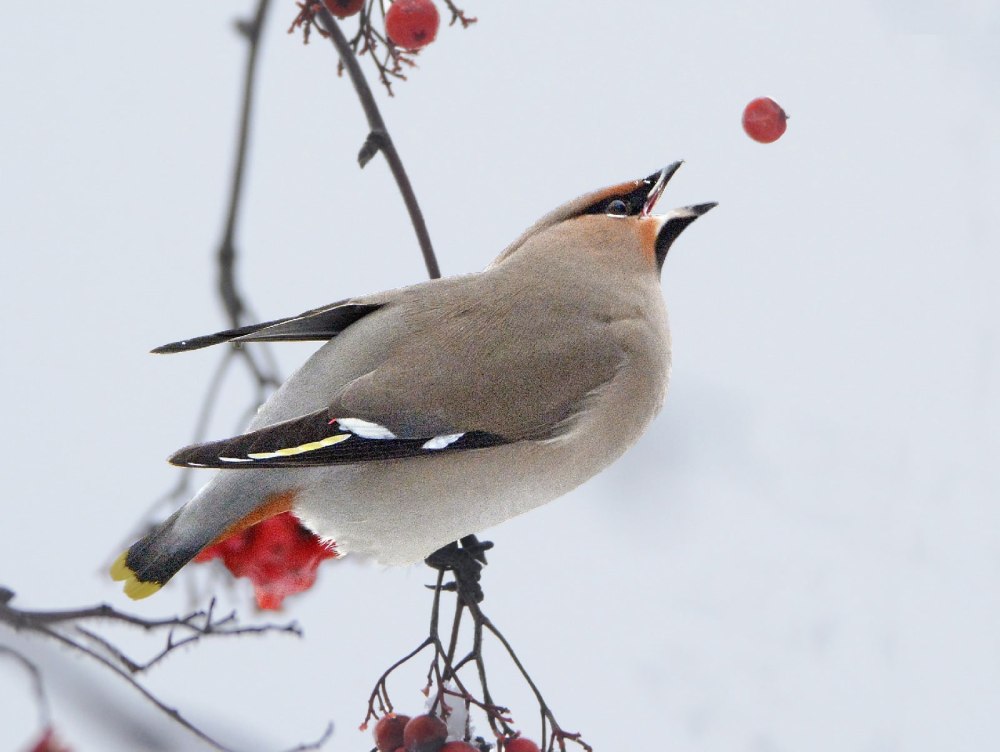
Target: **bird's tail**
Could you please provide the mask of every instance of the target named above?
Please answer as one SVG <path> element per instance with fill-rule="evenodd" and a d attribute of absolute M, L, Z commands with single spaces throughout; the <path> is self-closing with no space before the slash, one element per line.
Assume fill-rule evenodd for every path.
<path fill-rule="evenodd" d="M 208 492 L 212 484 L 200 494 L 120 555 L 111 566 L 110 573 L 114 580 L 123 582 L 126 595 L 135 600 L 145 598 L 155 593 L 202 550 L 263 520 L 291 509 L 294 498 L 294 492 L 270 494 L 255 505 L 237 504 L 212 504 Z"/>
<path fill-rule="evenodd" d="M 124 592 L 131 598 L 136 600 L 148 597 L 156 592 L 211 541 L 211 537 L 204 541 L 203 536 L 183 534 L 183 526 L 179 523 L 186 507 L 178 510 L 170 517 L 120 555 L 112 565 L 110 572 L 112 579 L 124 582 Z M 189 526 L 188 532 L 194 532 Z"/>

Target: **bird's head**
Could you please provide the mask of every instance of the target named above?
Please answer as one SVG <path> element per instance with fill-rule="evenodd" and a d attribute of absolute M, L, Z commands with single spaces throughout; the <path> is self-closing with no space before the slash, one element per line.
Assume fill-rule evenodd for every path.
<path fill-rule="evenodd" d="M 642 265 L 660 271 L 672 243 L 693 221 L 716 206 L 714 201 L 671 210 L 663 214 L 654 214 L 653 210 L 665 187 L 683 162 L 677 161 L 645 178 L 630 181 L 589 193 L 567 202 L 543 217 L 506 249 L 494 262 L 495 267 L 525 248 L 563 255 L 576 253 L 575 249 L 593 252 L 613 262 Z"/>

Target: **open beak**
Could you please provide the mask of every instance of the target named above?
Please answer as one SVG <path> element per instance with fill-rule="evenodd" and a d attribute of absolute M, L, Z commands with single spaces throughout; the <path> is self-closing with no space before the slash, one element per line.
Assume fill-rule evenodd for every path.
<path fill-rule="evenodd" d="M 648 192 L 640 214 L 641 218 L 649 216 L 663 192 L 670 179 L 683 163 L 682 159 L 673 163 L 665 167 L 658 172 L 646 178 L 643 182 L 652 186 Z"/>

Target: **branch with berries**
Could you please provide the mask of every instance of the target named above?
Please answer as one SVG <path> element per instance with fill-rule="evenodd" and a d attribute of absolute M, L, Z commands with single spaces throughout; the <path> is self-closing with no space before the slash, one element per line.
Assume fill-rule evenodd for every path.
<path fill-rule="evenodd" d="M 418 646 L 383 672 L 371 693 L 361 730 L 365 730 L 370 722 L 377 719 L 374 731 L 377 752 L 487 752 L 493 746 L 481 737 L 474 737 L 470 720 L 473 707 L 484 716 L 500 752 L 565 752 L 567 742 L 573 742 L 586 752 L 594 752 L 578 733 L 566 731 L 557 721 L 550 707 L 507 639 L 483 611 L 480 605 L 485 597 L 481 584 L 482 569 L 487 563 L 485 553 L 493 544 L 470 535 L 437 551 L 427 559 L 426 564 L 437 571 L 428 635 Z M 515 727 L 510 709 L 497 703 L 490 692 L 483 649 L 487 632 L 498 641 L 534 695 L 541 719 L 541 746 L 523 736 Z M 388 689 L 388 680 L 395 671 L 429 648 L 432 652 L 424 693 L 429 699 L 428 713 L 413 717 L 396 714 Z M 441 598 L 444 592 L 454 592 L 456 597 L 450 632 L 446 641 L 442 640 L 440 628 Z M 466 610 L 472 621 L 472 644 L 468 652 L 459 658 L 460 628 Z M 474 669 L 478 692 L 472 690 L 460 672 L 465 668 Z M 444 582 L 445 572 L 451 572 L 455 580 Z"/>
<path fill-rule="evenodd" d="M 358 28 L 347 44 L 356 57 L 369 57 L 375 66 L 379 80 L 391 97 L 393 81 L 406 81 L 406 69 L 416 67 L 416 54 L 435 40 L 440 26 L 440 13 L 432 0 L 394 0 L 387 10 L 382 0 L 307 0 L 298 4 L 299 10 L 287 32 L 301 31 L 304 43 L 308 43 L 313 31 L 325 37 L 329 35 L 329 22 L 317 23 L 325 13 L 342 20 L 358 16 Z M 449 26 L 459 22 L 465 29 L 478 20 L 474 17 L 468 16 L 451 0 L 443 0 L 451 15 Z M 338 76 L 343 73 L 348 64 L 343 59 L 338 67 Z"/>

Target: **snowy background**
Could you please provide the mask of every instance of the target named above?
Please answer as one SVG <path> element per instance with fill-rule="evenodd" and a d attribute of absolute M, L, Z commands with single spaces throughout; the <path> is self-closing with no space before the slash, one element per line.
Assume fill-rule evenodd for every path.
<path fill-rule="evenodd" d="M 846 0 L 840 3 L 466 2 L 480 24 L 444 30 L 392 101 L 376 93 L 420 199 L 446 275 L 477 270 L 538 216 L 578 193 L 637 177 L 684 157 L 660 208 L 717 199 L 721 206 L 689 230 L 671 252 L 662 277 L 674 332 L 674 376 L 666 408 L 644 439 L 620 462 L 573 494 L 486 534 L 497 543 L 486 577 L 488 611 L 515 644 L 565 726 L 581 729 L 599 752 L 654 748 L 708 752 L 975 752 L 1000 747 L 1000 236 L 996 215 L 1000 169 L 1000 6 L 986 0 L 951 3 Z M 150 347 L 222 327 L 210 258 L 221 233 L 245 49 L 231 27 L 251 1 L 167 3 L 5 3 L 0 15 L 0 316 L 4 329 L 0 582 L 15 590 L 21 607 L 58 608 L 106 601 L 153 618 L 189 608 L 190 573 L 147 602 L 129 603 L 103 571 L 145 511 L 177 478 L 163 459 L 187 440 L 218 352 L 154 358 Z M 401 201 L 381 158 L 359 172 L 354 159 L 367 128 L 348 80 L 336 78 L 333 48 L 285 34 L 294 5 L 275 0 L 264 44 L 245 211 L 239 233 L 241 284 L 262 320 L 422 279 L 425 273 Z M 428 571 L 378 569 L 350 560 L 325 565 L 316 589 L 287 603 L 307 637 L 215 641 L 174 656 L 148 679 L 150 688 L 208 730 L 240 750 L 277 750 L 318 736 L 329 719 L 338 729 L 327 750 L 367 751 L 370 739 L 356 732 L 371 684 L 385 666 L 418 643 L 426 626 Z M 0 644 L 15 644 L 40 663 L 54 699 L 56 723 L 77 751 L 139 749 L 128 724 L 170 725 L 112 677 L 53 646 L 0 629 Z M 26 676 L 7 660 L 0 661 L 0 749 L 21 749 L 36 731 Z M 761 94 L 774 97 L 792 115 L 786 137 L 767 147 L 748 140 L 739 125 L 744 103 Z M 498 654 L 492 680 L 531 736 L 539 735 L 530 699 Z M 239 373 L 227 385 L 212 435 L 234 432 L 250 397 L 248 381 Z M 392 686 L 400 710 L 419 710 L 416 670 Z M 202 749 L 189 735 L 160 731 L 145 749 Z M 276 350 L 287 375 L 311 350 L 296 344 Z M 246 582 L 222 599 L 252 618 Z"/>

